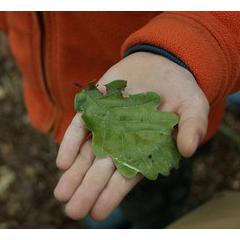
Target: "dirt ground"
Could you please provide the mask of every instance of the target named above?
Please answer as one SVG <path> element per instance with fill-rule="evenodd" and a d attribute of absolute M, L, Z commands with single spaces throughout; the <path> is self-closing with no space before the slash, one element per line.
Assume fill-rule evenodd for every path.
<path fill-rule="evenodd" d="M 0 117 L 0 228 L 82 228 L 82 223 L 70 220 L 64 216 L 63 207 L 55 201 L 52 193 L 58 178 L 58 172 L 55 166 L 55 159 L 58 148 L 51 138 L 40 133 L 31 127 L 24 105 L 22 95 L 22 78 L 13 61 L 5 44 L 4 37 L 0 36 Z M 189 204 L 194 205 L 204 201 L 209 198 L 217 191 L 224 189 L 240 190 L 240 163 L 239 159 L 240 147 L 240 121 L 239 115 L 231 111 L 227 111 L 221 128 L 206 155 L 195 161 L 192 192 Z"/>

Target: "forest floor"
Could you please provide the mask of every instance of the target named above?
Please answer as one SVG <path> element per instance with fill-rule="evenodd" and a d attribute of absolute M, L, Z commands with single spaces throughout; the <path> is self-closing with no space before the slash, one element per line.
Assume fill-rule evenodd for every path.
<path fill-rule="evenodd" d="M 22 78 L 13 61 L 6 46 L 4 41 L 0 43 L 1 56 L 0 61 L 0 172 L 0 228 L 83 228 L 82 222 L 73 221 L 69 219 L 64 215 L 62 205 L 55 200 L 52 193 L 55 185 L 59 177 L 55 164 L 55 160 L 58 147 L 51 138 L 40 133 L 31 126 L 24 105 L 22 94 Z M 239 159 L 240 147 L 240 116 L 236 113 L 228 110 L 226 114 L 221 128 L 217 134 L 207 154 L 200 158 L 195 160 L 193 170 L 193 182 L 191 198 L 191 204 L 194 202 L 202 202 L 210 198 L 218 191 L 225 189 L 230 189 L 236 191 L 240 191 L 240 163 Z"/>

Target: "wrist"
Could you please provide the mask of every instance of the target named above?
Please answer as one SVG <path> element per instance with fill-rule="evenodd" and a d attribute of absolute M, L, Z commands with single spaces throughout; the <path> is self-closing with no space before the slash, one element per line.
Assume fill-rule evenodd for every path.
<path fill-rule="evenodd" d="M 132 54 L 140 52 L 146 52 L 151 53 L 162 56 L 172 61 L 182 67 L 190 71 L 190 70 L 186 64 L 179 58 L 175 55 L 168 51 L 162 48 L 149 44 L 137 44 L 127 49 L 124 54 L 124 57 L 126 57 Z"/>

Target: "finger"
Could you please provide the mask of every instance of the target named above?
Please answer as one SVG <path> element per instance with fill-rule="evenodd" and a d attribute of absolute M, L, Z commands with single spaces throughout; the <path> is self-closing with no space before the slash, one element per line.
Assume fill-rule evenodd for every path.
<path fill-rule="evenodd" d="M 94 154 L 92 150 L 91 142 L 87 141 L 82 147 L 80 152 L 72 166 L 63 174 L 58 183 L 54 191 L 54 195 L 58 201 L 62 202 L 66 202 L 70 199 L 74 192 L 81 183 L 87 171 L 90 167 L 91 166 L 94 159 Z"/>
<path fill-rule="evenodd" d="M 70 218 L 75 219 L 81 219 L 85 217 L 88 213 L 92 207 L 101 192 L 114 172 L 115 168 L 111 158 L 106 158 L 104 159 L 96 159 L 84 178 L 82 183 L 76 191 L 66 206 L 66 213 Z"/>
<path fill-rule="evenodd" d="M 180 108 L 178 112 L 180 116 L 180 119 L 178 127 L 177 143 L 180 153 L 185 157 L 190 157 L 196 150 L 201 141 L 205 135 L 207 130 L 208 124 L 208 119 L 209 107 L 208 102 L 203 100 L 198 100 L 200 101 L 196 101 L 188 102 L 188 104 L 184 105 Z"/>
<path fill-rule="evenodd" d="M 128 179 L 124 177 L 117 171 L 115 171 L 114 175 L 113 175 L 108 184 L 99 197 L 91 211 L 91 216 L 96 220 L 103 220 L 110 215 L 112 211 L 116 208 L 127 194 L 143 177 L 142 175 L 138 175 L 132 179 Z"/>
<path fill-rule="evenodd" d="M 69 168 L 75 159 L 83 142 L 86 135 L 87 131 L 84 126 L 82 118 L 80 113 L 77 113 L 69 126 L 66 131 L 63 139 L 59 149 L 57 158 L 56 163 L 58 168 L 62 170 L 65 170 Z"/>

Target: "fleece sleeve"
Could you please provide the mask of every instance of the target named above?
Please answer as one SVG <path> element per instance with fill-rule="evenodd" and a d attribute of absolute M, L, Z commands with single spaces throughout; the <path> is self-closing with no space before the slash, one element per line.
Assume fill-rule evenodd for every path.
<path fill-rule="evenodd" d="M 143 47 L 148 48 L 158 48 L 158 52 L 162 50 L 164 54 L 168 53 L 186 67 L 192 72 L 201 88 L 207 97 L 211 105 L 215 105 L 218 102 L 223 100 L 230 93 L 240 90 L 240 80 L 239 76 L 240 72 L 240 12 L 164 12 L 153 18 L 150 22 L 134 33 L 130 35 L 122 45 L 122 56 L 137 51 L 144 51 Z"/>

